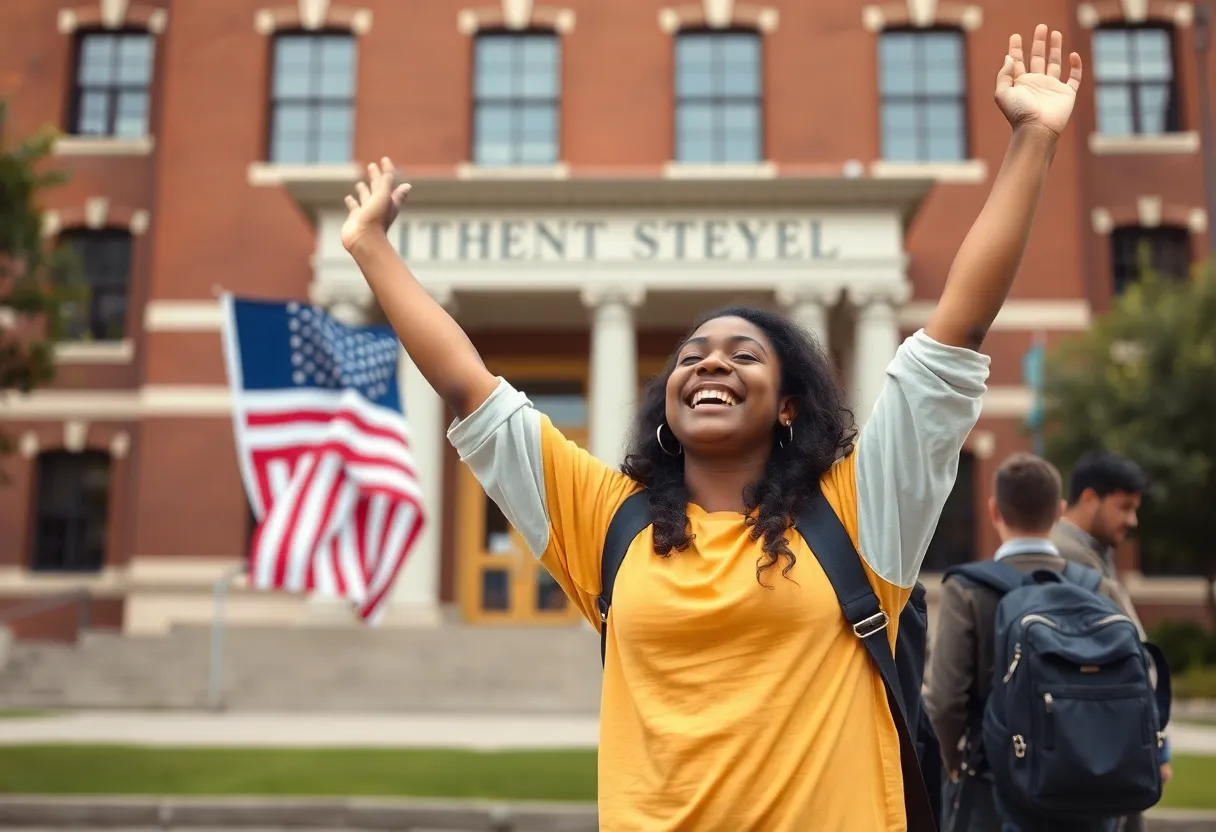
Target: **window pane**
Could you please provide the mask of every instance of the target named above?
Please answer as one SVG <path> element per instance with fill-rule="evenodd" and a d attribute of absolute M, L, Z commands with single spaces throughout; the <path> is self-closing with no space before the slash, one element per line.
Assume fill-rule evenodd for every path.
<path fill-rule="evenodd" d="M 1168 81 L 1172 79 L 1173 73 L 1170 37 L 1167 31 L 1160 29 L 1144 29 L 1134 32 L 1134 40 L 1137 76 L 1142 81 Z"/>
<path fill-rule="evenodd" d="M 713 65 L 712 56 L 712 37 L 700 34 L 679 35 L 676 42 L 676 63 L 678 68 L 696 71 L 708 72 Z"/>
<path fill-rule="evenodd" d="M 81 85 L 110 85 L 114 80 L 115 55 L 117 46 L 114 35 L 86 34 L 80 40 L 78 63 L 78 80 Z"/>
<path fill-rule="evenodd" d="M 106 525 L 109 500 L 109 456 L 95 452 L 72 453 L 52 452 L 39 456 L 37 468 L 38 498 L 32 568 L 36 570 L 57 571 L 97 571 L 104 565 Z"/>
<path fill-rule="evenodd" d="M 1095 77 L 1103 81 L 1115 81 L 1128 80 L 1133 77 L 1133 73 L 1128 32 L 1124 30 L 1100 30 L 1094 31 L 1093 44 L 1095 71 Z"/>
<path fill-rule="evenodd" d="M 933 94 L 961 94 L 964 89 L 963 68 L 960 62 L 954 61 L 945 62 L 939 61 L 931 61 L 924 64 L 921 68 L 919 88 L 922 92 Z"/>
<path fill-rule="evenodd" d="M 114 129 L 114 135 L 122 137 L 141 137 L 147 134 L 148 120 L 148 94 L 143 91 L 125 91 L 118 94 L 116 119 Z"/>
<path fill-rule="evenodd" d="M 507 165 L 511 163 L 511 140 L 513 123 L 512 110 L 507 107 L 483 104 L 477 110 L 475 120 L 475 133 L 474 160 L 477 164 L 490 165 Z"/>
<path fill-rule="evenodd" d="M 710 96 L 714 91 L 712 71 L 710 65 L 680 63 L 676 67 L 676 96 L 682 97 Z"/>
<path fill-rule="evenodd" d="M 722 157 L 713 161 L 728 163 L 751 163 L 760 161 L 760 153 L 758 136 L 753 133 L 741 133 L 729 132 L 722 138 Z"/>
<path fill-rule="evenodd" d="M 320 69 L 318 94 L 323 97 L 336 98 L 353 98 L 355 91 L 355 67 L 353 42 L 347 38 L 337 38 L 327 37 L 320 40 Z"/>
<path fill-rule="evenodd" d="M 953 66 L 957 72 L 961 72 L 963 68 L 962 42 L 961 37 L 957 32 L 927 32 L 917 36 L 921 45 L 923 58 L 927 64 Z"/>
<path fill-rule="evenodd" d="M 83 135 L 106 135 L 109 131 L 109 95 L 104 92 L 86 92 L 80 94 L 76 133 Z"/>
<path fill-rule="evenodd" d="M 151 37 L 146 35 L 123 35 L 118 43 L 117 83 L 125 85 L 147 86 L 151 80 L 153 57 L 153 46 Z"/>
<path fill-rule="evenodd" d="M 558 79 L 555 65 L 543 65 L 526 66 L 519 76 L 516 84 L 516 88 L 522 97 L 548 99 L 556 98 L 558 94 Z"/>
<path fill-rule="evenodd" d="M 506 570 L 494 569 L 482 569 L 482 588 L 481 607 L 483 611 L 500 612 L 508 612 L 511 606 L 510 589 L 510 572 Z"/>
<path fill-rule="evenodd" d="M 879 58 L 882 93 L 909 92 L 913 89 L 915 82 L 914 68 L 915 64 L 913 36 L 907 33 L 891 32 L 882 34 L 879 44 Z"/>
<path fill-rule="evenodd" d="M 1122 85 L 1100 85 L 1095 92 L 1096 119 L 1099 132 L 1108 135 L 1132 135 L 1135 131 L 1132 117 L 1131 92 L 1129 87 Z"/>
<path fill-rule="evenodd" d="M 722 107 L 719 112 L 719 117 L 726 132 L 737 136 L 758 137 L 760 132 L 760 115 L 758 105 L 751 103 L 746 104 L 729 104 Z"/>
<path fill-rule="evenodd" d="M 691 134 L 678 134 L 676 152 L 676 160 L 685 163 L 710 163 L 716 161 L 714 157 L 712 137 L 698 133 Z"/>
<path fill-rule="evenodd" d="M 914 161 L 917 157 L 917 112 L 915 104 L 889 102 L 883 105 L 881 118 L 882 122 L 882 134 L 883 158 L 892 161 Z"/>
<path fill-rule="evenodd" d="M 561 588 L 553 577 L 544 568 L 535 569 L 536 576 L 536 611 L 560 612 L 567 608 L 568 600 Z"/>
<path fill-rule="evenodd" d="M 1137 90 L 1140 120 L 1138 133 L 1151 135 L 1169 132 L 1170 126 L 1169 121 L 1171 90 L 1167 86 L 1149 85 L 1143 85 Z"/>
<path fill-rule="evenodd" d="M 924 161 L 935 162 L 952 162 L 965 160 L 965 153 L 963 137 L 961 134 L 953 134 L 937 132 L 931 132 L 926 139 L 926 144 Z"/>

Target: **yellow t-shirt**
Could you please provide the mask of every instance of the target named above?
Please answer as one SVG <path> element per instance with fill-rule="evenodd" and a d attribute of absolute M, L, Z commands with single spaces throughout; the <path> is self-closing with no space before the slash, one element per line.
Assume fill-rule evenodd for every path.
<path fill-rule="evenodd" d="M 615 581 L 602 692 L 599 767 L 599 827 L 610 832 L 748 832 L 896 832 L 906 829 L 898 739 L 880 676 L 844 619 L 831 585 L 799 534 L 786 535 L 798 560 L 787 577 L 779 565 L 755 576 L 762 550 L 738 512 L 709 513 L 689 505 L 693 545 L 666 558 L 654 554 L 650 528 L 636 537 Z M 820 481 L 825 495 L 859 549 L 868 578 L 891 621 L 887 634 L 893 647 L 896 624 L 954 478 L 959 450 L 978 414 L 988 359 L 970 351 L 940 345 L 918 332 L 901 347 L 888 370 L 888 382 L 854 452 L 838 462 Z M 640 486 L 569 441 L 504 381 L 485 404 L 449 431 L 449 437 L 489 493 L 589 622 L 599 627 L 600 560 L 605 533 L 614 511 Z"/>

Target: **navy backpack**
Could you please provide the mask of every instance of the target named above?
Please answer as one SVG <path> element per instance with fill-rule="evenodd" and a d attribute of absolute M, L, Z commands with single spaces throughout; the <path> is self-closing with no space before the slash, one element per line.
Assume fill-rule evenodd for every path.
<path fill-rule="evenodd" d="M 1141 812 L 1155 805 L 1162 795 L 1161 756 L 1170 704 L 1169 672 L 1159 648 L 1141 642 L 1137 627 L 1112 600 L 1098 594 L 1102 574 L 1071 562 L 1062 573 L 1040 569 L 1028 575 L 998 560 L 956 566 L 946 572 L 945 581 L 962 577 L 998 594 L 992 690 L 978 719 L 980 743 L 968 763 L 967 776 L 989 769 L 1002 800 L 1016 814 L 1049 822 L 1090 822 Z M 961 797 L 959 815 L 966 816 L 966 797 Z M 1156 690 L 1150 673 L 1156 664 Z"/>
<path fill-rule="evenodd" d="M 927 639 L 927 615 L 924 586 L 917 584 L 899 619 L 896 650 L 893 656 L 885 632 L 888 619 L 870 585 L 847 531 L 820 492 L 799 515 L 795 526 L 813 552 L 833 586 L 847 621 L 865 646 L 883 680 L 900 741 L 908 832 L 938 832 L 942 766 L 938 739 L 924 710 L 921 692 L 924 675 Z M 653 522 L 645 490 L 629 496 L 612 518 L 606 535 L 601 564 L 602 591 L 597 601 L 601 620 L 601 660 L 606 656 L 607 624 L 615 578 L 634 538 Z"/>

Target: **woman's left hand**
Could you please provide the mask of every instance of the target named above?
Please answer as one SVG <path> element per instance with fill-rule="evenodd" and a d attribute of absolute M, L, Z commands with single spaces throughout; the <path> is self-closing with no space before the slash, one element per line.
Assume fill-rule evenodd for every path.
<path fill-rule="evenodd" d="M 1014 128 L 1031 126 L 1043 129 L 1057 137 L 1062 134 L 1072 113 L 1082 76 L 1082 60 L 1077 52 L 1069 53 L 1067 80 L 1062 82 L 1062 34 L 1053 30 L 1048 41 L 1048 26 L 1041 24 L 1035 30 L 1029 66 L 1025 63 L 1021 35 L 1011 35 L 1008 54 L 998 75 L 995 96 L 997 104 Z"/>

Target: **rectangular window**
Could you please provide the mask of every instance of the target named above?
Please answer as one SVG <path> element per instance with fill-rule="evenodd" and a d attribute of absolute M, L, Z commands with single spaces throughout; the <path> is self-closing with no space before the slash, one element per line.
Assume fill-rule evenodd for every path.
<path fill-rule="evenodd" d="M 559 135 L 561 60 L 557 35 L 542 33 L 514 34 L 492 33 L 477 37 L 475 55 L 472 159 L 475 164 L 487 166 L 549 165 L 559 160 Z"/>
<path fill-rule="evenodd" d="M 145 137 L 149 131 L 150 88 L 152 79 L 154 47 L 152 35 L 141 32 L 84 32 L 77 39 L 76 63 L 67 132 L 74 135 L 125 138 Z"/>
<path fill-rule="evenodd" d="M 110 473 L 110 459 L 107 454 L 93 451 L 78 453 L 57 451 L 40 454 L 37 464 L 37 502 L 31 568 L 36 571 L 56 571 L 95 572 L 101 570 L 105 562 Z"/>
<path fill-rule="evenodd" d="M 675 44 L 675 160 L 682 163 L 755 163 L 763 161 L 763 77 L 760 34 L 752 32 L 691 32 L 678 35 Z"/>
<path fill-rule="evenodd" d="M 879 42 L 882 159 L 896 162 L 953 162 L 966 160 L 969 154 L 968 141 L 964 47 L 963 34 L 958 30 L 884 31 Z"/>
<path fill-rule="evenodd" d="M 1189 275 L 1192 261 L 1189 231 L 1184 228 L 1167 226 L 1150 228 L 1131 226 L 1113 230 L 1111 237 L 1114 293 L 1118 294 L 1141 277 L 1146 268 L 1163 277 L 1183 279 Z"/>
<path fill-rule="evenodd" d="M 132 238 L 128 231 L 113 229 L 70 229 L 60 233 L 60 239 L 76 256 L 80 265 L 80 279 L 82 296 L 64 311 L 66 338 L 72 340 L 112 341 L 122 340 L 126 335 L 127 306 L 131 280 Z"/>
<path fill-rule="evenodd" d="M 1180 131 L 1180 119 L 1172 49 L 1172 31 L 1161 27 L 1137 27 L 1133 28 L 1104 28 L 1095 30 L 1093 34 L 1096 120 L 1099 133 L 1119 136 L 1163 134 Z"/>
<path fill-rule="evenodd" d="M 356 79 L 354 37 L 348 34 L 323 33 L 319 34 L 285 34 L 274 38 L 272 77 L 269 161 L 278 164 L 344 164 L 352 161 Z"/>

